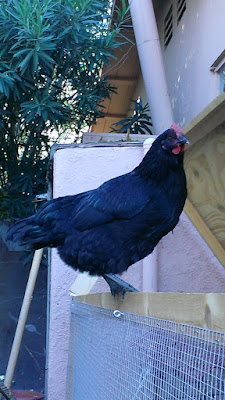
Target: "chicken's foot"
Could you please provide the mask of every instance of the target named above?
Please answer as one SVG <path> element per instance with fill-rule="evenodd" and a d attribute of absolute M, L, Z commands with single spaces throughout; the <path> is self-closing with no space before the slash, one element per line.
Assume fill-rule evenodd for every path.
<path fill-rule="evenodd" d="M 138 292 L 138 290 L 133 287 L 133 286 L 121 279 L 117 276 L 111 273 L 107 274 L 102 275 L 108 284 L 110 288 L 111 294 L 115 297 L 116 294 L 119 294 L 122 300 L 123 299 L 126 292 Z"/>

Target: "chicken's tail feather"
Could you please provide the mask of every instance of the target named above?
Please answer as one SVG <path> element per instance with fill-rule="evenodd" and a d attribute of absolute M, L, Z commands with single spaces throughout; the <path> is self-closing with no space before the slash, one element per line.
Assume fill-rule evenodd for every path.
<path fill-rule="evenodd" d="M 12 226 L 9 230 L 7 236 L 8 241 L 18 242 L 22 245 L 24 245 L 28 248 L 33 249 L 37 249 L 48 246 L 53 247 L 57 246 L 58 242 L 57 238 L 52 239 L 52 235 L 46 230 L 36 222 L 35 216 L 33 216 L 20 221 L 19 221 Z"/>

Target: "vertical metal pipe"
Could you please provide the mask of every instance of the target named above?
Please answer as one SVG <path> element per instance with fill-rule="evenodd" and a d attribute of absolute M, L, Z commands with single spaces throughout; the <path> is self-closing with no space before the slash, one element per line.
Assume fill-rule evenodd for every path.
<path fill-rule="evenodd" d="M 152 253 L 148 256 L 143 259 L 143 265 L 142 272 L 143 278 L 142 291 L 145 292 L 157 292 L 158 284 L 158 273 L 157 268 L 158 270 L 157 261 L 157 246 Z M 156 138 L 156 136 L 152 136 L 152 137 L 144 141 L 143 148 L 144 156 L 150 148 L 152 144 Z"/>
<path fill-rule="evenodd" d="M 162 53 L 152 0 L 129 0 L 131 15 L 138 53 L 148 101 L 155 134 L 158 135 L 168 128 L 174 121 L 172 108 L 167 85 Z M 154 252 L 143 260 L 143 291 L 157 291 L 157 248 Z M 144 147 L 144 152 L 146 152 L 146 143 Z"/>
<path fill-rule="evenodd" d="M 153 7 L 152 0 L 129 0 L 130 4 L 130 9 L 134 32 L 138 51 L 141 68 L 145 85 L 146 92 L 149 104 L 154 129 L 154 133 L 158 135 L 168 128 L 173 122 L 173 114 L 166 79 L 162 54 L 155 16 Z"/>

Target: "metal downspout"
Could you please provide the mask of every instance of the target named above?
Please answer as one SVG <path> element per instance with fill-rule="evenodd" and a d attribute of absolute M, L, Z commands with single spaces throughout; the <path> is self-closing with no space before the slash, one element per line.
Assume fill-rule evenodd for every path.
<path fill-rule="evenodd" d="M 133 26 L 138 52 L 142 72 L 148 101 L 155 134 L 158 135 L 168 128 L 174 121 L 172 108 L 168 91 L 162 53 L 152 0 L 129 0 L 130 5 L 130 9 Z M 143 291 L 157 291 L 157 251 L 155 248 L 154 252 L 143 260 Z M 146 149 L 147 143 L 145 145 L 145 153 Z"/>

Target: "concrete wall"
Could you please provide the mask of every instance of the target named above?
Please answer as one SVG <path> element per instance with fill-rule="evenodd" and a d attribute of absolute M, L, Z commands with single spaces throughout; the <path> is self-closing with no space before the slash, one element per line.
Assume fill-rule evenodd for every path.
<path fill-rule="evenodd" d="M 158 291 L 165 292 L 209 293 L 225 293 L 225 270 L 208 246 L 204 240 L 185 214 L 186 213 L 182 213 L 180 220 L 173 232 L 169 233 L 166 237 L 162 239 L 158 246 Z"/>
<path fill-rule="evenodd" d="M 187 0 L 187 7 L 179 24 L 177 26 L 176 17 L 176 1 L 162 1 L 156 16 L 164 60 L 167 80 L 174 113 L 175 121 L 183 126 L 189 122 L 219 94 L 219 75 L 210 71 L 210 67 L 225 48 L 225 26 L 224 22 L 225 10 L 225 4 L 224 0 Z M 168 46 L 164 50 L 163 41 L 164 19 L 172 2 L 174 7 L 173 36 Z"/>
<path fill-rule="evenodd" d="M 176 123 L 184 126 L 188 123 L 206 107 L 213 99 L 219 95 L 221 89 L 220 84 L 220 78 L 218 72 L 213 72 L 209 69 L 215 61 L 225 49 L 225 26 L 224 22 L 225 8 L 225 4 L 224 0 L 187 0 L 187 7 L 178 25 L 176 19 L 176 0 L 157 0 L 156 15 L 168 86 Z M 164 19 L 172 3 L 174 8 L 173 19 L 173 36 L 168 46 L 164 49 Z M 141 96 L 143 99 L 143 104 L 146 96 L 142 74 L 140 75 L 134 97 Z"/>
<path fill-rule="evenodd" d="M 181 221 L 174 231 L 162 240 L 158 247 L 158 291 L 199 292 L 225 292 L 225 271 L 188 219 L 185 215 L 182 215 Z M 72 194 L 95 188 L 106 180 L 131 170 L 139 163 L 143 156 L 143 150 L 142 146 L 129 145 L 125 147 L 77 147 L 73 148 L 67 147 L 57 151 L 54 156 L 54 197 Z M 50 312 L 48 350 L 48 365 L 47 400 L 66 399 L 66 381 L 69 338 L 70 302 L 69 288 L 78 274 L 62 262 L 54 250 L 52 254 L 50 285 Z M 124 278 L 140 290 L 143 288 L 142 269 L 142 261 L 136 265 L 130 267 Z M 93 289 L 93 292 L 108 291 L 108 287 L 100 277 Z"/>
<path fill-rule="evenodd" d="M 132 170 L 141 161 L 143 152 L 142 146 L 138 145 L 136 146 L 122 147 L 85 147 L 69 148 L 56 151 L 54 158 L 54 197 L 74 194 L 95 188 L 107 180 Z M 67 364 L 69 340 L 70 302 L 69 289 L 78 274 L 60 260 L 55 250 L 52 251 L 50 286 L 50 312 L 48 350 L 48 361 L 47 400 L 66 399 L 66 386 Z M 124 278 L 138 289 L 142 290 L 142 262 L 137 267 L 133 266 L 124 274 Z M 108 286 L 101 277 L 93 288 L 93 292 L 108 291 Z"/>

